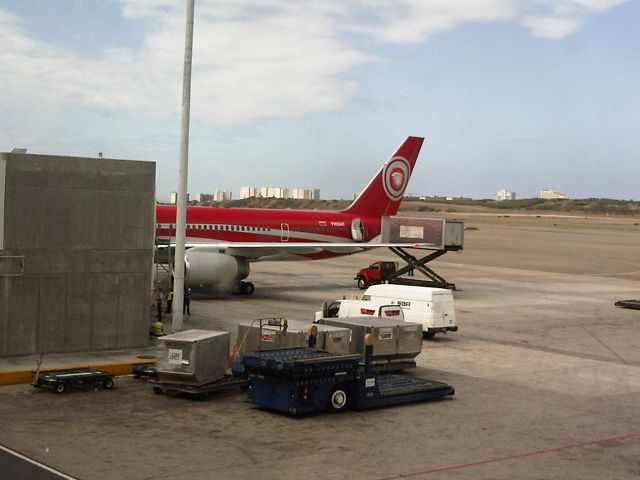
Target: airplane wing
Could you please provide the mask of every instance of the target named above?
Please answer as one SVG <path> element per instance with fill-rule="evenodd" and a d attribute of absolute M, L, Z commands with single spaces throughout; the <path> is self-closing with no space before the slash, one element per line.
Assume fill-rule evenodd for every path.
<path fill-rule="evenodd" d="M 239 257 L 247 258 L 251 261 L 257 261 L 283 259 L 290 259 L 297 256 L 301 259 L 311 256 L 321 255 L 325 252 L 347 255 L 365 250 L 383 247 L 392 247 L 425 249 L 432 250 L 436 248 L 433 244 L 423 243 L 382 243 L 370 242 L 366 243 L 348 242 L 338 243 L 314 242 L 210 242 L 187 243 L 185 247 L 190 250 L 196 250 L 202 252 L 222 253 Z M 158 248 L 166 248 L 175 246 L 174 242 L 158 245 Z"/>

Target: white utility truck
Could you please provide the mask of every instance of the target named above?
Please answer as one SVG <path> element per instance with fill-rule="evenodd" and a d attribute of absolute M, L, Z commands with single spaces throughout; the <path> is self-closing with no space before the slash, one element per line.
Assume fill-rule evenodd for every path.
<path fill-rule="evenodd" d="M 447 289 L 393 284 L 379 284 L 368 287 L 361 298 L 363 302 L 371 302 L 371 306 L 380 304 L 401 306 L 404 314 L 404 319 L 409 322 L 422 323 L 424 337 L 432 337 L 439 332 L 457 331 L 458 327 L 456 323 L 453 296 L 451 291 Z"/>
<path fill-rule="evenodd" d="M 342 318 L 371 316 L 394 319 L 400 321 L 405 321 L 403 310 L 400 306 L 388 303 L 382 303 L 375 301 L 366 301 L 354 299 L 342 299 L 344 300 L 327 301 L 323 302 L 321 311 L 316 311 L 314 321 L 324 318 Z"/>

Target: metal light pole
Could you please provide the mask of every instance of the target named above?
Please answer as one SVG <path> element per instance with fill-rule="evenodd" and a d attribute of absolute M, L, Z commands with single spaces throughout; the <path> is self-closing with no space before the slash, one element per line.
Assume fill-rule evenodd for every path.
<path fill-rule="evenodd" d="M 173 293 L 172 314 L 172 330 L 176 332 L 181 330 L 183 325 L 184 277 L 185 240 L 186 236 L 186 218 L 187 196 L 189 126 L 190 116 L 191 76 L 194 17 L 194 0 L 186 0 L 187 4 L 183 84 L 181 132 L 179 167 L 179 178 L 176 219 L 176 238 Z"/>

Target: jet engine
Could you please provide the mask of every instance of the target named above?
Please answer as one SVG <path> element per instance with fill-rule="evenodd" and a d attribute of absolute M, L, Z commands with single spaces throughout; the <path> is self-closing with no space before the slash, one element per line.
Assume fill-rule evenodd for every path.
<path fill-rule="evenodd" d="M 224 285 L 233 287 L 235 293 L 244 293 L 249 294 L 253 292 L 253 285 L 249 282 L 241 282 L 249 275 L 250 269 L 249 262 L 245 259 L 215 252 L 205 251 L 200 250 L 196 248 L 185 251 L 185 285 L 193 286 L 202 285 Z"/>

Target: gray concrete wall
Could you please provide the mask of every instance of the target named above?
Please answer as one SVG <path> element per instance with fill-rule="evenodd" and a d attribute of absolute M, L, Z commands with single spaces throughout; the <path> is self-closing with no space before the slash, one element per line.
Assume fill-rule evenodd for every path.
<path fill-rule="evenodd" d="M 0 153 L 0 164 L 4 177 L 0 176 L 0 264 L 0 356 L 122 348 L 143 346 L 148 343 L 149 317 L 149 299 L 152 266 L 155 193 L 155 163 L 147 162 L 22 154 Z"/>

